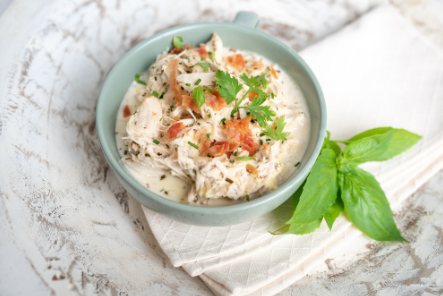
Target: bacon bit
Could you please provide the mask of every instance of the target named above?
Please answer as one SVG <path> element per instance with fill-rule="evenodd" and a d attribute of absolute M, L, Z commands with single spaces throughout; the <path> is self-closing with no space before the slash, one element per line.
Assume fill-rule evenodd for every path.
<path fill-rule="evenodd" d="M 167 133 L 168 138 L 172 140 L 173 139 L 175 139 L 180 132 L 185 128 L 185 126 L 182 122 L 178 122 L 173 124 L 168 128 Z"/>
<path fill-rule="evenodd" d="M 249 91 L 248 97 L 251 101 L 252 100 L 260 95 L 257 95 L 259 94 L 253 91 L 251 91 L 250 93 Z"/>
<path fill-rule="evenodd" d="M 249 134 L 242 137 L 242 148 L 247 151 L 248 151 L 250 156 L 254 155 L 257 150 L 257 145 L 254 141 L 251 134 Z"/>
<path fill-rule="evenodd" d="M 194 112 L 200 114 L 200 110 L 197 105 L 196 105 L 194 100 L 191 96 L 185 95 L 181 95 L 181 106 L 186 107 L 184 108 L 189 108 Z"/>
<path fill-rule="evenodd" d="M 247 172 L 248 172 L 255 175 L 257 174 L 257 168 L 254 166 L 250 164 L 247 164 L 246 167 Z"/>
<path fill-rule="evenodd" d="M 231 66 L 237 69 L 238 70 L 242 70 L 245 68 L 246 64 L 242 54 L 235 54 L 230 56 L 229 55 L 226 59 L 226 62 Z"/>
<path fill-rule="evenodd" d="M 208 52 L 207 52 L 205 44 L 200 44 L 199 50 L 198 51 L 200 56 L 202 57 L 206 57 L 208 56 Z"/>
<path fill-rule="evenodd" d="M 207 92 L 205 92 L 205 96 L 206 102 L 209 106 L 215 110 L 220 110 L 226 106 L 226 102 L 220 94 L 214 89 L 215 90 L 211 90 L 211 93 Z"/>
<path fill-rule="evenodd" d="M 222 155 L 229 150 L 229 143 L 226 141 L 221 141 L 215 143 L 206 150 L 206 153 L 214 157 L 220 156 Z"/>
<path fill-rule="evenodd" d="M 123 117 L 126 118 L 130 116 L 131 116 L 132 113 L 128 105 L 125 105 L 123 111 Z"/>
<path fill-rule="evenodd" d="M 251 66 L 254 70 L 262 70 L 264 68 L 264 64 L 262 60 L 263 59 L 257 59 L 255 60 L 254 60 Z"/>
<path fill-rule="evenodd" d="M 182 106 L 186 108 L 190 107 L 189 108 L 196 113 L 200 113 L 200 111 L 192 97 L 184 94 L 183 93 L 181 88 L 177 81 L 177 76 L 178 72 L 177 67 L 178 63 L 178 59 L 174 59 L 169 62 L 168 68 L 169 76 L 169 84 L 174 94 L 175 98 L 175 100 L 178 106 Z"/>
<path fill-rule="evenodd" d="M 174 48 L 170 50 L 170 53 L 174 54 L 178 54 L 182 52 L 183 50 L 184 52 L 184 48 L 182 47 L 180 48 Z"/>
<path fill-rule="evenodd" d="M 227 139 L 226 141 L 214 142 L 207 138 L 200 137 L 201 142 L 200 151 L 200 155 L 208 155 L 214 157 L 220 156 L 226 153 L 228 156 L 240 146 L 249 153 L 250 156 L 254 155 L 258 148 L 258 144 L 254 142 L 251 131 L 249 127 L 250 117 L 246 117 L 242 119 L 235 119 L 227 120 L 224 129 L 224 133 Z"/>
<path fill-rule="evenodd" d="M 220 142 L 216 142 L 208 148 L 207 148 L 205 152 L 209 155 L 213 156 L 214 157 L 220 156 L 226 153 L 230 153 L 231 152 L 237 148 L 237 145 L 229 142 L 227 141 L 218 141 Z"/>
<path fill-rule="evenodd" d="M 210 148 L 213 143 L 213 141 L 207 137 L 205 136 L 203 132 L 201 132 L 200 135 L 200 140 L 199 142 L 201 143 L 200 148 L 200 153 L 201 155 L 205 153 L 207 153 L 208 149 Z"/>
<path fill-rule="evenodd" d="M 278 78 L 278 73 L 276 69 L 271 65 L 270 68 L 269 66 L 271 76 L 276 79 Z"/>
<path fill-rule="evenodd" d="M 254 155 L 258 147 L 258 145 L 254 142 L 251 131 L 249 127 L 250 117 L 246 117 L 242 119 L 233 119 L 226 121 L 226 124 L 224 132 L 231 143 L 235 143 L 237 146 L 241 146 L 244 150 L 248 151 L 250 156 Z"/>

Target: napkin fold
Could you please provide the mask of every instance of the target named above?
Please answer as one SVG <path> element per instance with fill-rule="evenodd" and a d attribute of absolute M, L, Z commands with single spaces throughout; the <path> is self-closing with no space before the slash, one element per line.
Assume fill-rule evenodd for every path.
<path fill-rule="evenodd" d="M 328 126 L 334 139 L 343 139 L 361 131 L 378 126 L 391 126 L 404 128 L 423 135 L 423 140 L 409 151 L 394 159 L 381 163 L 369 163 L 362 166 L 375 175 L 386 193 L 394 210 L 399 209 L 406 198 L 443 167 L 443 75 L 443 56 L 442 51 L 420 34 L 400 15 L 391 6 L 383 6 L 373 11 L 340 31 L 303 51 L 301 55 L 311 67 L 322 85 L 328 109 Z M 365 251 L 369 240 L 343 218 L 339 218 L 330 232 L 324 222 L 318 231 L 303 236 L 289 235 L 273 236 L 267 231 L 281 224 L 290 214 L 291 207 L 288 201 L 275 211 L 251 221 L 224 227 L 207 227 L 183 224 L 144 208 L 145 214 L 152 231 L 162 249 L 174 266 L 183 268 L 192 276 L 199 276 L 216 295 L 272 295 L 287 287 L 307 274 L 326 270 L 325 259 L 332 259 L 339 265 Z"/>

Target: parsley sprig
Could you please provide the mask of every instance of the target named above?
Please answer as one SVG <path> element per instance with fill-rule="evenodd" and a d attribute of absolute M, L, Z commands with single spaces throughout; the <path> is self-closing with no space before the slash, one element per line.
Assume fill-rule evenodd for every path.
<path fill-rule="evenodd" d="M 215 74 L 216 89 L 225 100 L 227 104 L 234 102 L 233 108 L 231 112 L 231 117 L 234 117 L 237 112 L 241 109 L 244 109 L 248 115 L 255 119 L 260 126 L 265 129 L 265 134 L 270 138 L 276 140 L 285 140 L 288 134 L 283 131 L 285 125 L 284 118 L 280 117 L 272 126 L 268 126 L 268 122 L 272 120 L 276 114 L 270 107 L 264 104 L 269 96 L 264 90 L 268 85 L 265 74 L 249 77 L 245 74 L 241 74 L 240 78 L 248 87 L 247 91 L 239 98 L 237 98 L 238 93 L 244 88 L 237 78 L 230 75 L 229 73 L 219 70 Z M 246 105 L 242 105 L 243 101 L 249 97 L 253 98 L 250 104 Z"/>
<path fill-rule="evenodd" d="M 268 137 L 272 139 L 277 141 L 281 140 L 282 141 L 286 140 L 289 133 L 283 131 L 286 124 L 283 117 L 278 117 L 274 122 L 272 126 L 267 126 L 263 134 Z"/>
<path fill-rule="evenodd" d="M 215 75 L 216 89 L 229 105 L 232 101 L 234 104 L 231 114 L 231 118 L 241 108 L 245 109 L 247 112 L 259 122 L 260 126 L 265 127 L 267 121 L 271 120 L 275 113 L 275 112 L 271 110 L 269 106 L 264 106 L 263 104 L 266 100 L 268 96 L 261 88 L 267 86 L 268 84 L 264 74 L 256 76 L 248 77 L 245 73 L 240 77 L 249 88 L 239 100 L 237 97 L 238 93 L 244 88 L 237 79 L 226 72 L 218 70 Z M 254 98 L 250 105 L 241 106 L 241 104 L 252 92 Z"/>
<path fill-rule="evenodd" d="M 257 98 L 253 99 L 251 103 L 247 106 L 242 106 L 238 108 L 240 108 L 245 109 L 249 115 L 253 118 L 257 120 L 257 122 L 261 127 L 266 128 L 268 127 L 267 122 L 271 120 L 276 115 L 274 111 L 269 108 L 271 107 L 267 106 L 264 106 L 263 103 L 265 102 L 266 98 L 260 97 L 262 98 Z"/>

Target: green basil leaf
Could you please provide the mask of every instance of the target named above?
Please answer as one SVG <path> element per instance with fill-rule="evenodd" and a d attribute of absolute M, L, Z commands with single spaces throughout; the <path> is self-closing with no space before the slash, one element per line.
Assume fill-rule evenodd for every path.
<path fill-rule="evenodd" d="M 333 149 L 337 156 L 340 155 L 341 151 L 341 149 L 339 145 L 334 141 L 328 141 L 328 148 Z"/>
<path fill-rule="evenodd" d="M 282 227 L 271 233 L 275 235 L 289 233 L 296 234 L 306 234 L 312 232 L 320 226 L 322 220 L 321 218 L 307 223 L 298 223 L 284 224 Z"/>
<path fill-rule="evenodd" d="M 345 141 L 347 143 L 349 143 L 364 138 L 375 135 L 385 133 L 393 129 L 392 127 L 380 127 L 376 128 L 370 129 L 353 136 L 353 137 Z"/>
<path fill-rule="evenodd" d="M 347 141 L 348 144 L 343 151 L 342 163 L 346 163 L 359 164 L 370 161 L 383 161 L 391 158 L 403 152 L 411 147 L 421 139 L 421 136 L 415 134 L 403 129 L 385 128 L 376 129 L 367 131 L 352 138 Z"/>
<path fill-rule="evenodd" d="M 329 229 L 331 230 L 334 223 L 336 219 L 340 214 L 343 210 L 343 204 L 341 200 L 342 199 L 338 197 L 333 205 L 325 212 L 324 217 Z"/>
<path fill-rule="evenodd" d="M 397 228 L 387 199 L 382 189 L 376 179 L 369 173 L 357 167 L 350 165 L 340 168 L 338 177 L 341 194 L 341 198 L 344 204 L 344 210 L 349 220 L 359 229 L 368 236 L 379 241 L 405 241 Z"/>
<path fill-rule="evenodd" d="M 312 169 L 307 179 L 299 202 L 292 218 L 287 222 L 292 223 L 308 223 L 322 218 L 324 214 L 335 201 L 337 197 L 337 171 L 336 158 L 337 156 L 334 150 L 329 148 L 323 148 Z"/>

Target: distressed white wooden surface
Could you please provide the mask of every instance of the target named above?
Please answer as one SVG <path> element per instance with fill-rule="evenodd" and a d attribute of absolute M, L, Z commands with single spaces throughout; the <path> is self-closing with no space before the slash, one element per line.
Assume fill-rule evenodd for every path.
<path fill-rule="evenodd" d="M 205 295 L 210 293 L 199 280 L 188 277 L 182 270 L 173 268 L 165 259 L 147 227 L 139 206 L 129 198 L 107 167 L 99 149 L 94 127 L 95 101 L 101 84 L 107 72 L 119 56 L 139 40 L 163 28 L 198 21 L 229 21 L 240 9 L 257 11 L 262 20 L 260 28 L 277 36 L 298 50 L 338 29 L 380 1 L 284 1 L 233 1 L 194 0 L 190 1 L 48 1 L 31 1 L 15 1 L 0 18 L 0 211 L 0 294 L 5 295 L 90 294 L 109 295 L 143 294 L 154 295 Z M 334 269 L 333 262 L 328 262 L 332 270 L 330 274 L 305 279 L 281 294 L 288 295 L 309 295 L 408 294 L 422 292 L 437 295 L 443 293 L 443 191 L 440 185 L 443 181 L 442 172 L 412 198 L 402 214 L 402 228 L 413 241 L 410 245 L 378 246 L 364 259 L 345 269 Z M 441 2 L 429 1 L 394 1 L 401 11 L 416 24 L 419 29 L 443 48 Z"/>

